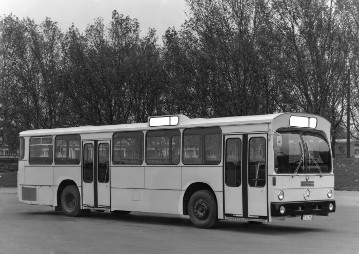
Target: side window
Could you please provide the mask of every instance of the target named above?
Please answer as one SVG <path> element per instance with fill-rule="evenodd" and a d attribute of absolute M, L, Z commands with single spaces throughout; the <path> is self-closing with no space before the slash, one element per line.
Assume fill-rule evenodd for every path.
<path fill-rule="evenodd" d="M 93 182 L 93 178 L 94 154 L 94 148 L 93 144 L 86 144 L 84 145 L 83 154 L 83 181 L 86 183 L 91 183 Z"/>
<path fill-rule="evenodd" d="M 150 165 L 177 165 L 180 160 L 180 130 L 157 130 L 155 131 L 148 131 L 146 135 L 146 163 Z"/>
<path fill-rule="evenodd" d="M 221 135 L 219 134 L 208 134 L 204 136 L 205 143 L 204 148 L 205 146 L 205 162 L 207 162 L 209 164 L 219 164 L 221 160 Z"/>
<path fill-rule="evenodd" d="M 251 138 L 249 142 L 249 159 L 248 180 L 249 186 L 254 187 L 264 187 L 266 183 L 266 142 L 265 138 L 261 137 L 254 137 L 256 138 Z"/>
<path fill-rule="evenodd" d="M 221 161 L 221 132 L 220 128 L 216 127 L 211 127 L 209 128 L 199 128 L 185 129 L 183 133 L 183 163 L 187 165 L 218 165 Z"/>
<path fill-rule="evenodd" d="M 141 165 L 143 162 L 143 132 L 121 132 L 113 134 L 113 164 L 124 164 Z"/>
<path fill-rule="evenodd" d="M 202 164 L 203 153 L 201 141 L 201 135 L 191 134 L 187 134 L 183 136 L 184 140 L 183 155 L 183 163 L 186 164 Z"/>
<path fill-rule="evenodd" d="M 105 143 L 101 143 L 98 147 L 98 182 L 101 183 L 108 183 L 109 181 L 109 144 Z"/>
<path fill-rule="evenodd" d="M 30 164 L 51 165 L 53 161 L 53 146 L 52 139 L 51 135 L 46 137 L 31 137 L 30 140 L 30 144 L 29 148 L 30 152 L 29 162 Z"/>
<path fill-rule="evenodd" d="M 19 154 L 19 160 L 23 160 L 25 155 L 25 139 L 22 137 L 20 137 L 19 142 L 19 149 L 20 147 L 19 151 L 20 149 Z"/>
<path fill-rule="evenodd" d="M 60 135 L 55 137 L 55 164 L 57 165 L 76 164 L 76 165 L 80 164 L 81 144 L 80 146 L 81 140 L 81 139 L 79 135 Z"/>
<path fill-rule="evenodd" d="M 242 172 L 241 168 L 242 160 L 241 161 L 242 153 L 242 144 L 241 139 L 237 138 L 229 138 L 226 142 L 226 151 L 225 172 L 225 182 L 227 186 L 232 187 L 237 187 L 241 185 L 241 176 Z"/>

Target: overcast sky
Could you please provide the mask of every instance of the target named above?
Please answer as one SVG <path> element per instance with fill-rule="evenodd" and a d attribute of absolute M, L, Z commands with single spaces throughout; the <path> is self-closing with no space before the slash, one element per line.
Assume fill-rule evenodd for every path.
<path fill-rule="evenodd" d="M 160 41 L 165 32 L 168 27 L 174 27 L 178 30 L 185 19 L 185 0 L 0 0 L 0 16 L 7 15 L 11 13 L 20 18 L 29 17 L 39 23 L 43 21 L 46 17 L 50 17 L 53 21 L 57 21 L 62 30 L 65 31 L 70 27 L 72 23 L 83 32 L 88 24 L 92 24 L 95 18 L 100 17 L 104 18 L 105 24 L 108 24 L 111 18 L 112 11 L 116 9 L 120 14 L 129 15 L 131 19 L 135 18 L 139 21 L 142 34 L 146 34 L 149 27 L 156 29 Z"/>

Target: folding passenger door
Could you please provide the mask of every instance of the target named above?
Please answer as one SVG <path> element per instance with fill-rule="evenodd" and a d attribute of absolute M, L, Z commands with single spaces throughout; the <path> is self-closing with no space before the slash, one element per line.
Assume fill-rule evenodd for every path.
<path fill-rule="evenodd" d="M 83 152 L 82 175 L 82 184 L 83 200 L 82 200 L 84 208 L 88 207 L 95 208 L 105 208 L 110 207 L 110 141 L 99 141 L 87 141 L 83 142 Z"/>
<path fill-rule="evenodd" d="M 225 214 L 240 216 L 243 216 L 243 208 L 242 175 L 242 156 L 243 152 L 242 149 L 242 145 L 243 135 L 229 135 L 225 137 L 225 153 L 224 164 L 225 162 L 224 171 L 224 177 L 225 207 Z"/>
<path fill-rule="evenodd" d="M 248 217 L 263 218 L 268 216 L 267 177 L 267 134 L 249 134 L 248 137 L 247 154 L 248 152 L 247 175 L 246 179 L 247 184 L 248 206 Z"/>

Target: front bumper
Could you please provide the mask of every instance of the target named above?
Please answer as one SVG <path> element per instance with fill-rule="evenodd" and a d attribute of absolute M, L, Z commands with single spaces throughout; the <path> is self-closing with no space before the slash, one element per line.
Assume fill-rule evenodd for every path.
<path fill-rule="evenodd" d="M 271 216 L 276 217 L 287 217 L 285 216 L 295 217 L 305 215 L 313 215 L 328 216 L 329 213 L 333 213 L 336 209 L 336 205 L 334 200 L 330 201 L 316 201 L 294 202 L 277 202 L 271 203 Z M 284 213 L 281 213 L 280 210 L 281 207 L 284 207 Z M 330 210 L 330 204 L 334 207 Z"/>

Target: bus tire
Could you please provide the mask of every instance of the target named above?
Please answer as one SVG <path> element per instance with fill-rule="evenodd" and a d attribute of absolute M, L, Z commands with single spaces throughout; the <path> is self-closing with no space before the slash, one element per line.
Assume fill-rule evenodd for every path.
<path fill-rule="evenodd" d="M 191 222 L 197 227 L 202 228 L 210 228 L 214 226 L 217 221 L 217 205 L 216 200 L 212 192 L 205 190 L 199 190 L 192 195 L 189 201 L 188 206 L 188 211 Z"/>
<path fill-rule="evenodd" d="M 76 217 L 81 215 L 80 196 L 77 186 L 72 185 L 68 185 L 70 186 L 65 187 L 61 195 L 61 203 L 62 211 L 63 211 L 65 215 L 72 217 Z"/>

